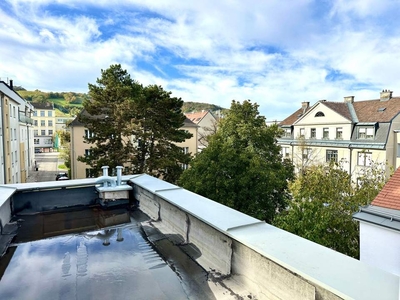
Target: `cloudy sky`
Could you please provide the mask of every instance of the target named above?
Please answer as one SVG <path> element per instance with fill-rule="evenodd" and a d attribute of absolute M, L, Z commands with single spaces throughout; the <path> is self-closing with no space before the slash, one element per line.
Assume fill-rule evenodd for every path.
<path fill-rule="evenodd" d="M 355 100 L 376 99 L 383 88 L 393 90 L 395 95 L 400 95 L 400 29 L 400 0 L 219 0 L 158 0 L 56 0 L 0 0 L 0 76 L 2 80 L 13 79 L 15 84 L 30 90 L 87 92 L 88 83 L 94 83 L 100 72 L 115 63 L 119 63 L 137 80 L 143 84 L 159 84 L 185 101 L 206 102 L 229 108 L 231 101 L 249 99 L 259 104 L 259 112 L 270 120 L 281 120 L 301 106 L 302 101 L 315 102 L 322 99 L 341 102 L 344 96 L 355 95 Z"/>

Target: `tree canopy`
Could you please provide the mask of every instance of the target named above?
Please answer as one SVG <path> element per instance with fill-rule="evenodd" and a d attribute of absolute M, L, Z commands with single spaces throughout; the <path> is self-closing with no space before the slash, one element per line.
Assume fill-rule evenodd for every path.
<path fill-rule="evenodd" d="M 77 159 L 90 165 L 97 173 L 104 164 L 113 168 L 118 165 L 123 165 L 130 168 L 134 173 L 147 173 L 171 182 L 175 182 L 182 172 L 181 164 L 188 164 L 191 158 L 190 154 L 186 154 L 175 144 L 184 141 L 193 136 L 185 130 L 180 129 L 184 123 L 185 117 L 181 110 L 183 102 L 180 98 L 172 97 L 170 92 L 164 91 L 161 86 L 152 85 L 145 87 L 132 79 L 129 74 L 118 65 L 112 65 L 106 70 L 101 70 L 101 77 L 97 79 L 96 84 L 89 84 L 89 99 L 83 103 L 85 111 L 79 115 L 78 120 L 82 122 L 89 131 L 84 140 L 91 145 L 89 153 Z"/>
<path fill-rule="evenodd" d="M 288 200 L 288 180 L 293 179 L 293 167 L 289 161 L 283 161 L 280 152 L 280 148 L 275 142 L 280 133 L 280 129 L 275 125 L 268 127 L 265 122 L 265 118 L 259 115 L 258 106 L 247 100 L 242 103 L 232 100 L 231 108 L 220 122 L 216 133 L 208 137 L 208 147 L 195 157 L 191 163 L 191 167 L 183 173 L 179 181 L 180 185 L 194 192 L 250 215 L 263 220 L 272 221 L 276 212 L 285 208 Z"/>
<path fill-rule="evenodd" d="M 293 198 L 287 210 L 279 214 L 274 221 L 274 225 L 300 236 L 358 259 L 359 253 L 359 231 L 357 222 L 352 219 L 352 214 L 358 210 L 360 206 L 369 204 L 379 192 L 386 181 L 385 170 L 381 164 L 373 164 L 360 175 L 358 184 L 351 181 L 351 175 L 336 163 L 332 162 L 328 164 L 313 165 L 306 168 L 290 185 L 290 191 Z"/>

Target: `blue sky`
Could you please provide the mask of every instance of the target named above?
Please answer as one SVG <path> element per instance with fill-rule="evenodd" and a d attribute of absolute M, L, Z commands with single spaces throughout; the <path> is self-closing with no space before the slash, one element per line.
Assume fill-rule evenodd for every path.
<path fill-rule="evenodd" d="M 397 74 L 400 69 L 400 19 L 396 16 L 400 9 L 400 1 L 386 0 L 286 0 L 212 0 L 193 1 L 169 0 L 152 1 L 144 0 L 117 1 L 103 0 L 2 0 L 0 4 L 0 77 L 3 81 L 8 78 L 29 90 L 87 92 L 88 83 L 94 83 L 101 71 L 118 62 L 141 84 L 159 84 L 185 101 L 206 102 L 229 108 L 232 100 L 242 101 L 248 99 L 259 104 L 259 112 L 269 120 L 281 120 L 300 107 L 303 100 L 313 103 L 319 100 L 343 101 L 344 96 L 354 95 L 356 100 L 377 99 L 382 88 L 393 90 L 394 95 L 400 95 L 400 78 Z"/>

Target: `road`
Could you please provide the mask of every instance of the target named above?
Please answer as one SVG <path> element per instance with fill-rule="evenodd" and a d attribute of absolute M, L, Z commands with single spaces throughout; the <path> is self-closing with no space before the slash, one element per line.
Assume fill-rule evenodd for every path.
<path fill-rule="evenodd" d="M 35 153 L 35 159 L 38 170 L 36 172 L 34 168 L 29 171 L 29 175 L 26 182 L 35 182 L 54 181 L 57 173 L 59 172 L 58 169 L 59 158 L 58 160 L 59 152 L 54 152 L 50 153 Z"/>

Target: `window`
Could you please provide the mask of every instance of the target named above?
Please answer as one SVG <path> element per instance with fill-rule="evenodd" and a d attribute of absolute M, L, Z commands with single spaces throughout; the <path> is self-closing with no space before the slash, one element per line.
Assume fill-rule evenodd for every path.
<path fill-rule="evenodd" d="M 34 130 L 34 135 L 37 136 L 38 136 L 38 130 Z"/>
<path fill-rule="evenodd" d="M 343 137 L 343 129 L 342 127 L 338 127 L 337 129 L 336 127 L 336 139 L 342 139 Z"/>
<path fill-rule="evenodd" d="M 304 128 L 300 128 L 300 138 L 304 138 L 305 136 L 305 129 Z"/>
<path fill-rule="evenodd" d="M 45 125 L 45 120 L 41 120 L 41 126 L 44 127 Z"/>
<path fill-rule="evenodd" d="M 46 131 L 45 130 L 41 130 L 41 135 L 43 135 L 41 136 L 46 135 Z"/>
<path fill-rule="evenodd" d="M 85 156 L 89 156 L 90 154 L 90 149 L 85 149 Z"/>
<path fill-rule="evenodd" d="M 53 135 L 53 130 L 48 130 L 48 135 Z"/>
<path fill-rule="evenodd" d="M 312 148 L 305 148 L 303 149 L 302 150 L 302 157 L 304 160 L 308 160 L 310 158 L 312 150 L 310 149 Z"/>
<path fill-rule="evenodd" d="M 283 137 L 290 138 L 291 136 L 291 129 L 289 128 L 285 128 L 284 131 Z"/>
<path fill-rule="evenodd" d="M 336 150 L 326 150 L 326 162 L 335 161 L 333 162 L 338 162 L 338 151 Z"/>
<path fill-rule="evenodd" d="M 372 158 L 372 153 L 363 151 L 359 152 L 358 153 L 357 165 L 362 166 L 371 166 Z"/>
<path fill-rule="evenodd" d="M 311 139 L 315 139 L 316 137 L 316 128 L 311 128 L 310 137 Z"/>
<path fill-rule="evenodd" d="M 329 128 L 323 128 L 323 139 L 329 139 Z"/>
<path fill-rule="evenodd" d="M 87 168 L 86 170 L 85 168 L 86 178 L 91 178 L 95 177 L 95 175 L 93 169 L 91 169 Z"/>
<path fill-rule="evenodd" d="M 94 137 L 94 133 L 90 132 L 87 128 L 86 130 L 85 128 L 84 135 L 86 138 Z"/>
<path fill-rule="evenodd" d="M 48 120 L 48 126 L 51 127 L 53 126 L 53 121 L 52 120 Z"/>
<path fill-rule="evenodd" d="M 397 157 L 400 157 L 400 143 L 398 144 L 397 145 Z"/>
<path fill-rule="evenodd" d="M 15 151 L 15 162 L 17 163 L 18 160 L 17 151 Z"/>
<path fill-rule="evenodd" d="M 282 147 L 282 151 L 281 151 L 283 159 L 284 158 L 289 158 L 290 156 L 290 148 L 288 147 Z"/>
<path fill-rule="evenodd" d="M 16 117 L 16 113 L 15 106 L 13 106 L 13 117 L 15 118 Z"/>
<path fill-rule="evenodd" d="M 34 126 L 38 126 L 38 120 L 34 120 Z"/>
<path fill-rule="evenodd" d="M 358 129 L 358 134 L 357 138 L 360 139 L 373 139 L 374 137 L 374 128 L 370 127 L 361 127 L 359 128 Z"/>
<path fill-rule="evenodd" d="M 316 117 L 324 117 L 325 116 L 323 112 L 320 111 L 316 113 L 315 116 Z"/>
<path fill-rule="evenodd" d="M 45 111 L 40 111 L 40 116 L 43 117 L 45 116 Z"/>
<path fill-rule="evenodd" d="M 37 116 L 37 111 L 33 111 L 33 116 Z"/>
<path fill-rule="evenodd" d="M 15 128 L 14 131 L 14 140 L 17 140 L 17 133 Z"/>
<path fill-rule="evenodd" d="M 182 147 L 182 151 L 184 154 L 188 154 L 189 152 L 189 147 Z M 188 164 L 182 164 L 182 169 L 184 170 L 188 169 Z"/>
<path fill-rule="evenodd" d="M 52 111 L 48 111 L 48 117 L 52 117 Z"/>

